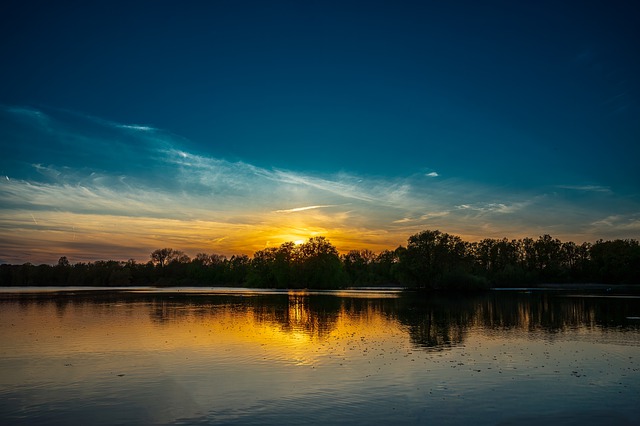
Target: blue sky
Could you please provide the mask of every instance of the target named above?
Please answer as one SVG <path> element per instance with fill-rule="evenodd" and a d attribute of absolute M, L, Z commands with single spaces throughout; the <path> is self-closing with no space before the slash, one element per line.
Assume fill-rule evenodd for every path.
<path fill-rule="evenodd" d="M 326 235 L 341 251 L 366 247 L 376 251 L 406 243 L 407 236 L 424 229 L 438 229 L 475 240 L 487 237 L 516 238 L 546 234 L 576 242 L 640 237 L 640 81 L 638 6 L 633 2 L 289 2 L 25 2 L 3 2 L 0 14 L 0 144 L 4 155 L 0 159 L 0 262 L 54 262 L 64 254 L 73 262 L 107 258 L 144 260 L 153 249 L 167 246 L 193 253 L 251 254 L 258 249 L 316 235 Z"/>

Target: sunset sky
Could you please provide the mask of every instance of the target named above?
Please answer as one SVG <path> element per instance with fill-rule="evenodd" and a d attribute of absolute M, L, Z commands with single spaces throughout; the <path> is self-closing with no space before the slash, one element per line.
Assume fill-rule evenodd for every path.
<path fill-rule="evenodd" d="M 545 234 L 577 242 L 640 237 L 640 3 L 632 1 L 487 1 L 180 1 L 24 1 L 3 1 L 0 10 L 0 263 L 54 263 L 64 254 L 72 263 L 102 259 L 147 261 L 152 250 L 168 246 L 194 256 L 196 252 L 251 255 L 258 249 L 325 235 L 342 253 L 351 249 L 393 249 L 421 230 L 438 229 L 467 239 L 535 237 Z"/>

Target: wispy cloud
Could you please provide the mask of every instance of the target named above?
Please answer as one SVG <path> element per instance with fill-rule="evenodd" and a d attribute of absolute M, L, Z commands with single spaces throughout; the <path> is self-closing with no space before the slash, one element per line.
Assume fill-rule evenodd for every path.
<path fill-rule="evenodd" d="M 591 223 L 592 227 L 599 230 L 604 233 L 609 233 L 612 229 L 622 233 L 618 236 L 621 238 L 628 238 L 629 233 L 635 233 L 640 232 L 640 213 L 622 214 L 611 215 L 601 218 Z"/>
<path fill-rule="evenodd" d="M 427 221 L 434 218 L 439 218 L 444 217 L 449 215 L 451 213 L 448 211 L 439 211 L 437 212 L 431 212 L 423 214 L 417 218 L 413 218 L 405 217 L 401 219 L 395 220 L 391 223 L 399 224 L 408 223 L 414 223 Z"/>
<path fill-rule="evenodd" d="M 557 187 L 561 189 L 572 190 L 576 191 L 589 192 L 599 192 L 608 193 L 612 191 L 609 187 L 597 185 L 558 185 Z"/>
<path fill-rule="evenodd" d="M 352 173 L 312 174 L 303 171 L 265 168 L 240 161 L 229 161 L 189 149 L 183 138 L 152 127 L 117 123 L 67 112 L 0 108 L 4 124 L 0 129 L 0 144 L 4 153 L 11 153 L 10 161 L 0 159 L 5 179 L 0 179 L 0 252 L 13 254 L 12 261 L 54 261 L 61 255 L 73 253 L 77 260 L 101 258 L 111 255 L 119 259 L 144 257 L 148 249 L 169 246 L 193 252 L 250 253 L 263 247 L 324 234 L 343 251 L 355 248 L 385 249 L 404 243 L 409 235 L 424 229 L 438 229 L 470 238 L 535 235 L 542 233 L 590 238 L 627 233 L 636 238 L 638 218 L 628 215 L 640 209 L 635 199 L 618 200 L 616 204 L 590 204 L 591 197 L 613 194 L 608 187 L 597 185 L 561 185 L 557 187 L 586 193 L 579 199 L 544 194 L 543 190 L 514 191 L 451 178 L 434 179 L 436 172 L 418 172 L 396 177 L 374 177 Z M 12 146 L 16 133 L 34 142 L 29 145 Z M 611 219 L 617 215 L 626 219 Z"/>
<path fill-rule="evenodd" d="M 459 210 L 464 210 L 473 211 L 481 213 L 492 213 L 509 214 L 516 213 L 531 203 L 528 201 L 522 201 L 524 202 L 502 203 L 498 202 L 488 203 L 464 204 L 457 205 L 456 208 Z"/>
<path fill-rule="evenodd" d="M 117 125 L 119 128 L 132 130 L 148 132 L 158 130 L 154 128 L 149 126 L 137 125 Z"/>
<path fill-rule="evenodd" d="M 33 120 L 35 123 L 42 124 L 48 124 L 48 116 L 42 112 L 36 109 L 25 107 L 12 107 L 0 106 L 4 110 L 17 116 L 22 116 L 27 119 Z"/>
<path fill-rule="evenodd" d="M 406 218 L 406 217 L 401 219 L 395 220 L 391 223 L 401 224 L 404 223 L 408 223 L 413 222 L 416 220 L 412 218 Z"/>
<path fill-rule="evenodd" d="M 428 220 L 434 218 L 444 217 L 449 215 L 451 213 L 448 211 L 444 211 L 440 212 L 433 212 L 427 213 L 421 216 L 420 219 L 423 220 Z"/>
<path fill-rule="evenodd" d="M 334 205 L 314 205 L 312 206 L 299 207 L 295 208 L 287 209 L 276 210 L 273 212 L 278 213 L 289 213 L 298 212 L 317 209 L 325 208 L 334 207 Z"/>

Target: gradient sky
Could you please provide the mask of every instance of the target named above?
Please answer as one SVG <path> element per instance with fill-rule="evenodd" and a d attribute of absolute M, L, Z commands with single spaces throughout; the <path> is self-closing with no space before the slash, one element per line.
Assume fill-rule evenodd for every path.
<path fill-rule="evenodd" d="M 640 4 L 634 1 L 568 2 L 478 1 L 422 2 L 335 1 L 76 1 L 2 1 L 0 13 L 0 263 L 54 263 L 62 254 L 74 262 L 101 259 L 146 261 L 154 248 L 171 247 L 188 253 L 251 254 L 259 249 L 323 234 L 341 251 L 364 247 L 376 251 L 406 243 L 407 237 L 424 229 L 439 229 L 468 239 L 536 237 L 543 234 L 577 242 L 640 237 Z"/>

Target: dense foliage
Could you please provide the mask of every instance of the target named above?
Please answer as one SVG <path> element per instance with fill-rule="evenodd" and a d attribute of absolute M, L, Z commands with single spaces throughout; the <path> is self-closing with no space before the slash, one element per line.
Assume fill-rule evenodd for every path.
<path fill-rule="evenodd" d="M 227 257 L 222 255 L 199 253 L 192 259 L 181 251 L 168 248 L 154 250 L 148 263 L 109 261 L 70 264 L 66 257 L 61 257 L 57 265 L 0 265 L 0 286 L 60 285 L 87 286 L 171 285 L 238 286 L 269 288 L 339 288 L 347 286 L 400 285 L 411 288 L 439 290 L 470 290 L 504 286 L 533 285 L 539 283 L 581 283 L 640 284 L 640 246 L 636 240 L 600 241 L 578 245 L 572 242 L 563 242 L 548 235 L 541 236 L 536 240 L 528 238 L 518 240 L 487 239 L 477 242 L 465 242 L 460 237 L 437 231 L 427 230 L 409 237 L 407 245 L 375 254 L 368 250 L 354 250 L 342 255 L 325 237 L 314 237 L 299 246 L 291 242 L 256 252 L 252 259 L 245 255 Z"/>

